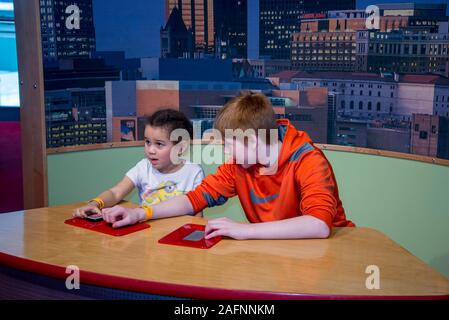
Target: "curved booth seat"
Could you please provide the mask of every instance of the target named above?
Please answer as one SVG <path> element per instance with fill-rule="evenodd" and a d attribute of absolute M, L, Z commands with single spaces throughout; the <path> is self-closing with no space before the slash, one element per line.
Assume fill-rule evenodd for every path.
<path fill-rule="evenodd" d="M 45 285 L 59 289 L 61 295 L 72 294 L 65 286 L 67 277 L 71 275 L 73 270 L 79 270 L 80 292 L 88 297 L 157 298 L 262 299 L 449 299 L 449 280 L 378 231 L 368 228 L 335 228 L 331 237 L 325 240 L 260 240 L 242 241 L 224 239 L 208 250 L 160 244 L 157 240 L 186 223 L 206 224 L 203 218 L 186 216 L 152 221 L 150 228 L 122 237 L 115 237 L 67 225 L 63 222 L 80 203 L 29 210 L 0 215 L 0 264 L 11 276 L 27 280 L 30 284 Z M 372 288 L 370 277 L 376 267 L 380 277 L 379 287 Z M 124 204 L 128 206 L 136 206 L 130 203 Z"/>

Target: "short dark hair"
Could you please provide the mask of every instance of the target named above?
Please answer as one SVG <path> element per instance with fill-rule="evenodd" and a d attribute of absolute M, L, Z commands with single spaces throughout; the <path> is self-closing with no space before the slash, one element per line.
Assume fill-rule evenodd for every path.
<path fill-rule="evenodd" d="M 179 111 L 171 109 L 163 109 L 158 111 L 157 111 L 147 118 L 146 125 L 154 127 L 165 128 L 168 132 L 169 136 L 176 129 L 183 129 L 187 131 L 191 140 L 193 137 L 193 126 L 190 120 L 186 116 L 185 114 Z M 180 139 L 175 143 L 182 141 Z"/>

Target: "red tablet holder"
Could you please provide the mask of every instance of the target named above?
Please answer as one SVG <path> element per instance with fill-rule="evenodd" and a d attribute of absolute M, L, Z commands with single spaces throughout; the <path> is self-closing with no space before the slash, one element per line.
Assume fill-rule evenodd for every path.
<path fill-rule="evenodd" d="M 196 224 L 186 224 L 160 239 L 158 242 L 162 244 L 165 244 L 181 246 L 204 249 L 208 249 L 213 246 L 221 240 L 221 236 L 220 236 L 205 240 L 204 236 L 197 240 L 193 239 L 189 240 L 185 239 L 196 232 L 205 232 L 205 226 Z"/>
<path fill-rule="evenodd" d="M 64 223 L 78 227 L 114 236 L 122 236 L 139 231 L 145 229 L 150 228 L 150 225 L 147 223 L 141 223 L 123 227 L 117 228 L 113 228 L 112 225 L 103 220 L 95 222 L 96 221 L 90 221 L 86 219 L 80 218 L 73 218 L 65 221 Z"/>

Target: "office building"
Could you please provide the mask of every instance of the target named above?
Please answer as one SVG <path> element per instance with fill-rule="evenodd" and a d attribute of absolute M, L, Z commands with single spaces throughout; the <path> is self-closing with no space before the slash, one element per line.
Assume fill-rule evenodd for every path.
<path fill-rule="evenodd" d="M 161 39 L 161 58 L 178 58 L 182 57 L 187 58 L 193 57 L 194 46 L 193 39 L 192 30 L 187 28 L 183 20 L 180 12 L 178 8 L 174 7 L 169 17 L 165 27 L 161 27 L 160 35 Z"/>
<path fill-rule="evenodd" d="M 413 116 L 411 130 L 411 153 L 427 156 L 449 159 L 449 118 L 440 116 L 424 114 L 414 114 Z"/>
<path fill-rule="evenodd" d="M 214 0 L 199 0 L 195 1 L 189 0 L 165 0 L 165 21 L 168 21 L 170 15 L 175 6 L 179 11 L 183 21 L 187 29 L 190 29 L 193 37 L 194 45 L 194 51 L 209 54 L 214 54 Z"/>
<path fill-rule="evenodd" d="M 215 51 L 215 56 L 222 59 L 237 58 L 247 58 L 248 29 L 247 27 L 248 5 L 248 0 L 214 0 L 214 15 Z"/>
<path fill-rule="evenodd" d="M 343 116 L 372 119 L 394 118 L 411 121 L 412 113 L 418 113 L 434 115 L 449 116 L 449 79 L 440 75 L 388 74 L 341 72 L 302 72 L 286 71 L 270 77 L 271 81 L 280 88 L 287 88 L 301 90 L 310 87 L 325 87 L 336 94 L 337 114 Z"/>
<path fill-rule="evenodd" d="M 95 33 L 93 15 L 92 0 L 77 0 L 76 2 L 69 0 L 40 0 L 41 29 L 42 47 L 44 63 L 61 59 L 76 58 L 89 58 L 91 54 L 96 49 Z M 79 26 L 76 25 L 74 18 L 78 13 L 79 19 Z M 80 12 L 76 12 L 73 6 L 74 4 Z"/>
<path fill-rule="evenodd" d="M 291 35 L 300 31 L 301 17 L 305 14 L 314 13 L 324 13 L 330 10 L 346 10 L 355 9 L 355 0 L 260 0 L 259 11 L 260 11 L 259 28 L 259 58 L 270 57 L 273 59 L 291 59 Z"/>

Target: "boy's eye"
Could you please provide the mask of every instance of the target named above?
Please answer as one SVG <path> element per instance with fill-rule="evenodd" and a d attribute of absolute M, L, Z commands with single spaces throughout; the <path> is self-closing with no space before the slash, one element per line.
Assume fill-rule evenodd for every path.
<path fill-rule="evenodd" d="M 145 143 L 148 145 L 152 143 L 148 140 L 145 140 Z"/>

